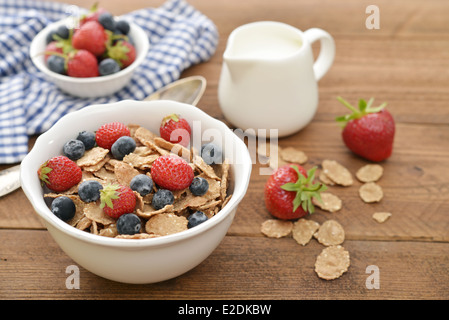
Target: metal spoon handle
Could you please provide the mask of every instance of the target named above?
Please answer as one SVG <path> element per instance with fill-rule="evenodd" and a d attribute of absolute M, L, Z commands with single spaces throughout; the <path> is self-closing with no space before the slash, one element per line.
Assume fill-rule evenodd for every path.
<path fill-rule="evenodd" d="M 19 188 L 20 186 L 20 165 L 17 165 L 1 171 L 0 172 L 0 197 L 9 193 Z"/>

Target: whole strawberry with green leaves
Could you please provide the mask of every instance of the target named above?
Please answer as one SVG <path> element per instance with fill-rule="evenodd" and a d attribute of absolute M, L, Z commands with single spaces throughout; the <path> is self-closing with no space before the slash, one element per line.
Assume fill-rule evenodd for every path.
<path fill-rule="evenodd" d="M 64 156 L 57 156 L 50 159 L 40 166 L 37 173 L 40 180 L 51 190 L 57 192 L 62 192 L 67 190 L 71 188 L 80 182 L 82 178 L 82 170 L 75 162 Z"/>
<path fill-rule="evenodd" d="M 391 114 L 385 109 L 386 102 L 377 107 L 372 107 L 374 100 L 372 97 L 367 103 L 364 99 L 359 100 L 359 109 L 357 109 L 340 97 L 336 98 L 345 106 L 353 112 L 335 119 L 341 123 L 343 128 L 342 137 L 345 144 L 351 151 L 365 159 L 376 162 L 382 161 L 390 157 L 392 153 L 395 133 L 395 122 Z"/>
<path fill-rule="evenodd" d="M 166 116 L 165 116 L 161 122 L 160 129 L 160 136 L 167 141 L 179 144 L 185 147 L 189 146 L 191 133 L 191 128 L 189 124 L 186 119 L 182 118 L 179 114 L 171 114 Z"/>
<path fill-rule="evenodd" d="M 298 164 L 287 164 L 278 168 L 269 178 L 265 186 L 264 193 L 264 198 L 266 207 L 271 214 L 278 219 L 289 220 L 301 218 L 310 213 L 313 213 L 315 209 L 311 199 L 315 198 L 321 202 L 320 193 L 328 188 L 323 184 L 315 182 L 315 175 L 316 167 L 306 171 L 305 168 Z"/>
<path fill-rule="evenodd" d="M 119 218 L 121 215 L 134 212 L 136 204 L 136 196 L 131 188 L 127 186 L 118 184 L 110 184 L 103 187 L 100 191 L 100 202 L 101 200 L 100 208 L 102 208 L 104 213 L 111 217 L 115 219 Z"/>

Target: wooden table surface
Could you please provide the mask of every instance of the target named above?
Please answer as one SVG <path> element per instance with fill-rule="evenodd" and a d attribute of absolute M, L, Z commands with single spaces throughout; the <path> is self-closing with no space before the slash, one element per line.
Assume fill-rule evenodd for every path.
<path fill-rule="evenodd" d="M 336 280 L 326 281 L 319 278 L 314 271 L 315 259 L 324 247 L 315 240 L 302 247 L 290 237 L 279 239 L 266 238 L 260 231 L 260 224 L 270 217 L 263 203 L 263 188 L 268 176 L 259 174 L 260 163 L 255 163 L 248 191 L 240 205 L 233 223 L 222 243 L 204 262 L 184 275 L 160 283 L 144 285 L 128 285 L 105 280 L 80 267 L 80 289 L 66 288 L 67 267 L 75 264 L 56 244 L 41 223 L 21 189 L 0 199 L 0 299 L 266 299 L 274 300 L 307 299 L 449 299 L 449 291 L 449 61 L 449 2 L 440 0 L 361 1 L 357 0 L 276 0 L 189 0 L 192 5 L 214 21 L 221 37 L 216 53 L 209 61 L 186 70 L 181 76 L 202 75 L 208 80 L 207 92 L 197 106 L 213 116 L 224 121 L 217 99 L 217 89 L 223 54 L 228 36 L 233 29 L 245 23 L 261 20 L 272 20 L 284 22 L 303 30 L 313 27 L 325 29 L 335 37 L 337 51 L 334 65 L 319 83 L 320 100 L 318 112 L 312 123 L 299 133 L 279 140 L 280 147 L 292 146 L 303 150 L 309 157 L 307 168 L 320 164 L 323 159 L 334 159 L 342 163 L 353 173 L 367 162 L 351 154 L 344 145 L 334 118 L 347 110 L 335 100 L 340 95 L 352 102 L 365 98 L 375 97 L 378 103 L 386 101 L 396 121 L 397 128 L 392 158 L 381 163 L 385 171 L 379 183 L 386 194 L 380 203 L 366 205 L 358 196 L 359 181 L 347 188 L 334 186 L 329 189 L 343 200 L 343 209 L 335 214 L 319 210 L 308 218 L 320 222 L 335 218 L 344 228 L 346 236 L 343 246 L 350 253 L 351 263 L 348 272 Z M 108 0 L 101 4 L 116 15 L 144 7 L 161 5 L 163 1 L 149 0 Z M 374 3 L 380 10 L 380 29 L 372 30 L 365 28 L 366 7 Z M 382 225 L 374 221 L 371 215 L 378 210 L 392 212 L 391 218 Z M 368 266 L 377 266 L 380 288 L 366 286 L 372 274 Z M 70 0 L 74 4 L 89 8 L 91 0 Z M 11 165 L 0 165 L 1 170 Z"/>

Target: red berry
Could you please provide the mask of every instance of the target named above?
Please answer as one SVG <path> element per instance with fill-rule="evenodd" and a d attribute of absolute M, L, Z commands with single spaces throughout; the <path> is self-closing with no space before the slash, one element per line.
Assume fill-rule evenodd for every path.
<path fill-rule="evenodd" d="M 92 53 L 93 55 L 98 56 L 102 55 L 106 49 L 106 43 L 108 39 L 107 35 L 103 27 L 99 22 L 95 21 L 88 21 L 81 26 L 74 34 L 72 38 L 72 44 L 75 49 L 83 49 L 88 51 Z"/>
<path fill-rule="evenodd" d="M 119 218 L 122 215 L 128 213 L 133 213 L 135 209 L 136 203 L 136 197 L 132 189 L 127 186 L 115 184 L 106 185 L 101 191 L 100 189 L 100 198 L 101 202 L 100 206 L 105 214 L 115 219 Z"/>
<path fill-rule="evenodd" d="M 385 109 L 386 103 L 378 107 L 370 107 L 374 99 L 371 99 L 368 103 L 363 100 L 359 100 L 359 111 L 340 97 L 339 101 L 349 108 L 354 113 L 336 119 L 344 124 L 344 128 L 342 132 L 342 137 L 345 144 L 352 152 L 368 160 L 378 162 L 386 159 L 390 157 L 392 153 L 395 131 L 395 123 L 393 118 L 389 112 Z"/>
<path fill-rule="evenodd" d="M 130 65 L 135 61 L 136 57 L 136 51 L 134 46 L 130 42 L 123 40 L 118 41 L 107 49 L 107 56 L 113 59 L 120 65 L 121 69 L 123 69 Z"/>
<path fill-rule="evenodd" d="M 305 216 L 309 213 L 314 213 L 314 207 L 312 203 L 312 197 L 321 199 L 319 193 L 327 189 L 324 185 L 314 182 L 314 175 L 316 168 L 313 168 L 307 172 L 303 167 L 297 164 L 287 164 L 277 169 L 269 178 L 265 186 L 264 195 L 266 208 L 274 217 L 286 220 L 297 219 Z"/>
<path fill-rule="evenodd" d="M 187 147 L 190 142 L 191 128 L 189 124 L 186 120 L 175 114 L 172 114 L 165 117 L 162 121 L 160 128 L 160 136 L 164 139 L 170 142 L 174 143 L 178 143 L 185 147 Z"/>
<path fill-rule="evenodd" d="M 181 190 L 189 187 L 194 177 L 194 173 L 192 168 L 183 158 L 173 155 L 167 155 L 157 158 L 153 163 L 151 169 L 151 176 L 154 182 L 162 188 L 167 189 L 172 191 L 177 190 Z"/>
<path fill-rule="evenodd" d="M 38 175 L 40 180 L 47 185 L 48 188 L 56 192 L 66 191 L 80 182 L 82 178 L 82 172 L 79 166 L 75 162 L 64 156 L 57 156 L 50 159 L 42 165 L 38 170 Z"/>
<path fill-rule="evenodd" d="M 92 6 L 87 14 L 82 16 L 80 19 L 80 26 L 81 26 L 87 22 L 90 21 L 98 21 L 99 16 L 103 13 L 108 12 L 105 8 L 99 7 L 98 8 L 98 3 L 94 3 L 94 5 Z"/>
<path fill-rule="evenodd" d="M 98 146 L 110 150 L 115 141 L 119 138 L 123 136 L 130 136 L 130 131 L 128 127 L 122 123 L 118 122 L 114 122 L 105 124 L 98 129 L 96 133 L 96 142 Z"/>
<path fill-rule="evenodd" d="M 44 53 L 45 51 L 44 61 L 47 62 L 47 61 L 53 51 L 55 53 L 63 54 L 63 48 L 60 46 L 59 46 L 57 41 L 51 41 L 46 47 Z"/>
<path fill-rule="evenodd" d="M 88 51 L 84 50 L 78 50 L 78 51 L 70 53 L 68 57 L 67 68 L 67 75 L 73 77 L 94 77 L 99 76 L 98 67 L 98 63 L 96 57 Z"/>

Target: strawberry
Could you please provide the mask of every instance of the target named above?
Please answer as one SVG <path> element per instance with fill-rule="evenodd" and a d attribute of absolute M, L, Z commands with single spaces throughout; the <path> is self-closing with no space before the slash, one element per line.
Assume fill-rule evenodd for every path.
<path fill-rule="evenodd" d="M 134 46 L 129 42 L 125 40 L 118 40 L 114 45 L 108 46 L 106 54 L 109 57 L 114 59 L 120 66 L 122 70 L 133 63 L 136 57 L 136 51 Z"/>
<path fill-rule="evenodd" d="M 104 13 L 108 12 L 105 8 L 99 7 L 97 2 L 93 4 L 88 13 L 80 17 L 80 26 L 81 26 L 90 21 L 97 21 L 98 23 L 98 19 L 101 14 Z"/>
<path fill-rule="evenodd" d="M 74 77 L 94 77 L 99 76 L 98 63 L 96 57 L 87 50 L 78 50 L 68 54 L 67 63 L 67 75 Z"/>
<path fill-rule="evenodd" d="M 66 191 L 80 182 L 82 178 L 82 172 L 79 166 L 75 162 L 64 156 L 57 156 L 50 159 L 40 166 L 37 172 L 40 180 L 50 189 L 56 192 Z"/>
<path fill-rule="evenodd" d="M 97 145 L 100 147 L 111 150 L 112 146 L 117 139 L 123 136 L 130 136 L 130 131 L 128 127 L 122 123 L 118 122 L 113 122 L 111 123 L 107 123 L 101 126 L 96 132 L 96 137 L 95 137 Z"/>
<path fill-rule="evenodd" d="M 288 164 L 278 168 L 270 177 L 265 185 L 264 194 L 266 209 L 275 217 L 285 220 L 297 219 L 305 216 L 309 213 L 314 213 L 314 206 L 312 202 L 312 198 L 316 198 L 317 200 L 321 201 L 320 193 L 328 188 L 325 185 L 314 182 L 315 167 L 306 172 L 304 168 L 297 164 Z"/>
<path fill-rule="evenodd" d="M 339 96 L 337 99 L 354 113 L 335 118 L 343 124 L 342 138 L 346 146 L 354 153 L 370 161 L 379 162 L 390 157 L 392 153 L 395 131 L 395 122 L 391 114 L 385 109 L 386 103 L 384 103 L 378 107 L 371 107 L 374 100 L 372 97 L 368 102 L 362 99 L 359 102 L 359 111 Z"/>
<path fill-rule="evenodd" d="M 176 114 L 171 114 L 165 117 L 164 117 L 161 123 L 160 130 L 160 136 L 164 139 L 170 142 L 174 143 L 178 143 L 185 147 L 187 147 L 190 141 L 191 128 L 188 122 L 183 118 Z"/>
<path fill-rule="evenodd" d="M 136 203 L 136 197 L 132 189 L 127 186 L 123 185 L 115 184 L 110 184 L 103 187 L 100 191 L 100 208 L 102 208 L 104 213 L 111 217 L 115 219 L 119 218 L 122 215 L 128 213 L 133 213 L 135 209 Z"/>
<path fill-rule="evenodd" d="M 46 63 L 48 59 L 52 53 L 56 53 L 63 54 L 63 50 L 62 47 L 59 46 L 57 41 L 51 41 L 46 47 L 44 52 L 45 52 L 44 60 Z"/>
<path fill-rule="evenodd" d="M 96 56 L 100 56 L 106 51 L 106 47 L 108 39 L 107 33 L 103 27 L 99 22 L 95 21 L 88 21 L 82 25 L 79 29 L 74 32 L 72 39 L 72 46 L 76 49 L 82 49 L 86 50 L 90 52 Z"/>
<path fill-rule="evenodd" d="M 173 191 L 177 190 L 181 190 L 186 188 L 190 186 L 194 177 L 194 173 L 192 168 L 183 158 L 173 155 L 165 155 L 156 159 L 153 163 L 151 169 L 151 176 L 153 180 L 159 187 Z"/>

